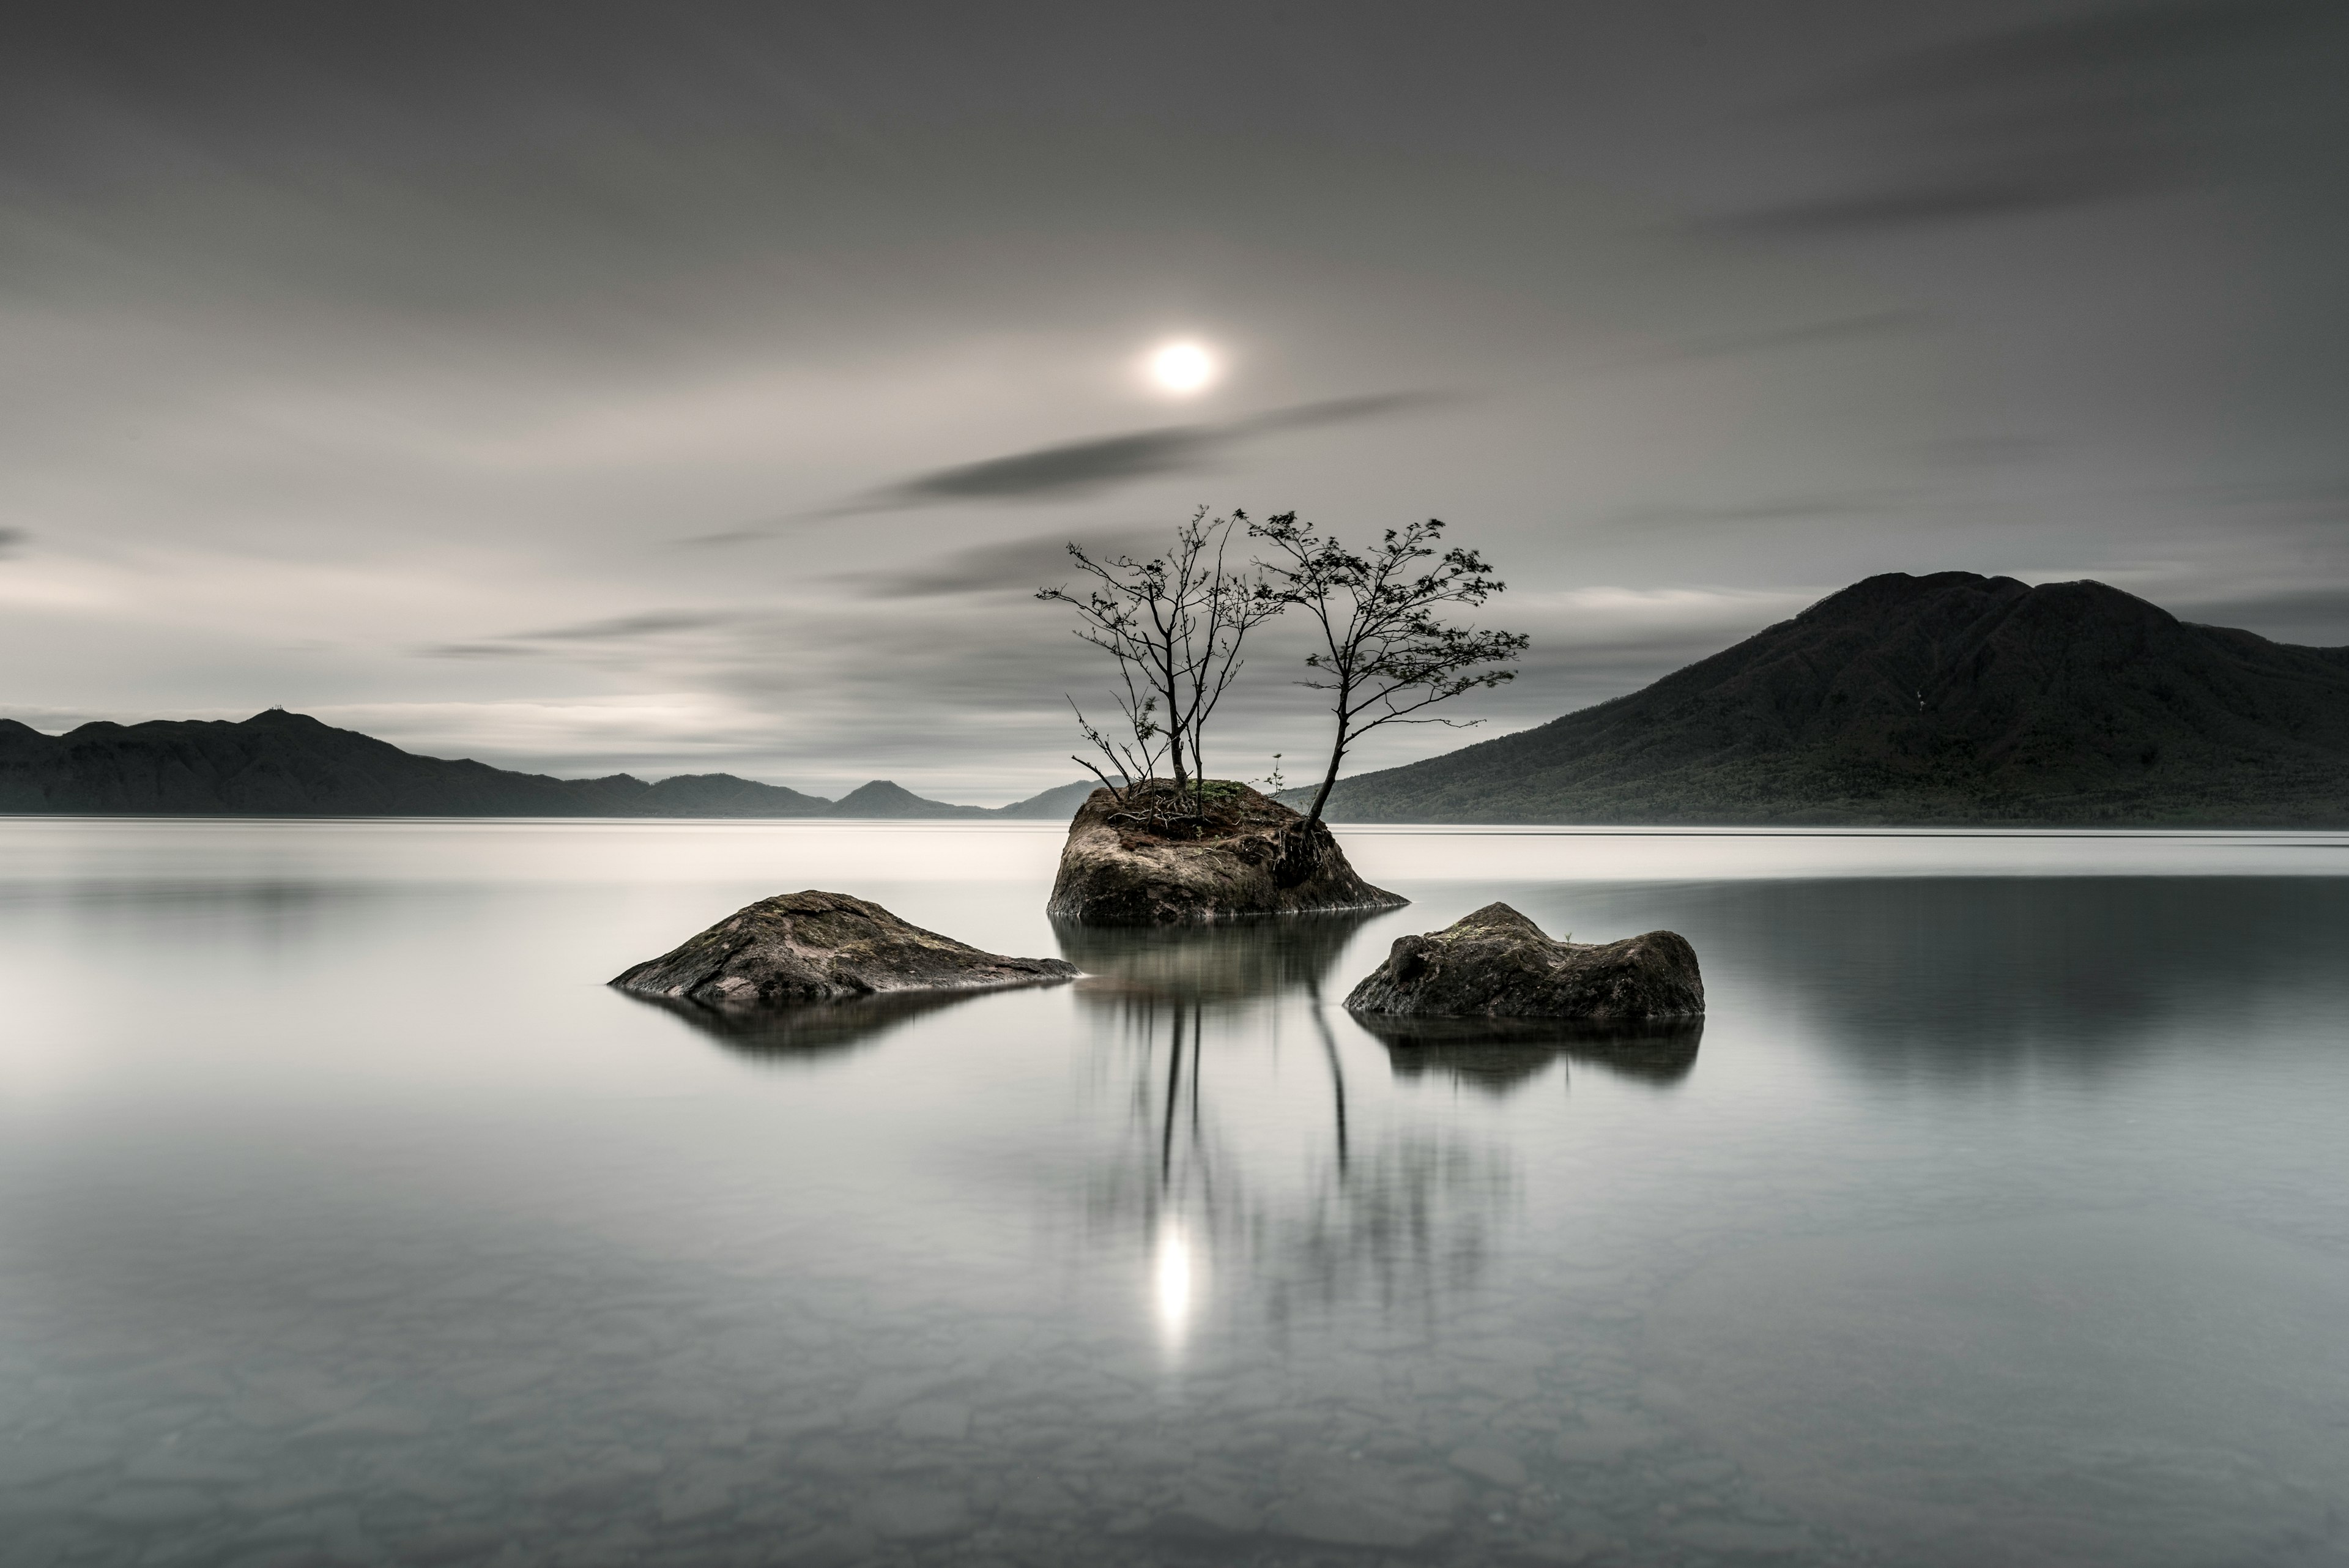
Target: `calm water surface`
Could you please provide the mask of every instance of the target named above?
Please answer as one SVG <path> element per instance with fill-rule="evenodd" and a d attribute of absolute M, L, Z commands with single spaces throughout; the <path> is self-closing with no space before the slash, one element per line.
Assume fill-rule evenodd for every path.
<path fill-rule="evenodd" d="M 2349 1563 L 2349 836 L 1363 831 L 1345 836 L 1364 873 L 1416 900 L 1394 915 L 1158 933 L 1054 932 L 1040 912 L 1060 836 L 1050 826 L 0 821 L 0 1563 L 43 1564 L 803 1564 L 1483 1563 L 2293 1564 Z M 1072 957 L 1093 977 L 1072 986 L 712 1030 L 601 984 L 757 896 L 811 887 L 852 892 L 996 951 Z M 1615 1037 L 1368 1031 L 1336 1004 L 1397 934 L 1435 928 L 1496 897 L 1586 940 L 1670 926 L 1701 953 L 1713 1009 L 1702 1029 Z"/>

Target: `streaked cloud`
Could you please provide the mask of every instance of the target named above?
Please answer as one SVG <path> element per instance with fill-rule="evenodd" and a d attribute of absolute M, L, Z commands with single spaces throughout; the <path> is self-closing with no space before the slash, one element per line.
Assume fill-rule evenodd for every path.
<path fill-rule="evenodd" d="M 1903 496 L 1862 494 L 1755 498 L 1750 501 L 1725 504 L 1651 503 L 1626 508 L 1596 525 L 1603 528 L 1640 529 L 1745 524 L 1767 524 L 1800 520 L 1881 515 L 1908 498 Z"/>
<path fill-rule="evenodd" d="M 2310 47 L 2342 14 L 2321 0 L 2194 0 L 2121 7 L 1967 37 L 1908 53 L 1787 104 L 1783 117 L 1859 154 L 1847 187 L 1748 211 L 1727 221 L 1736 227 L 1794 234 L 1839 234 L 1909 227 L 2063 208 L 2177 187 L 2203 174 L 2203 148 L 2233 119 L 2259 112 L 2257 67 L 2270 58 Z"/>
<path fill-rule="evenodd" d="M 1131 554 L 1144 556 L 1165 545 L 1166 530 L 1160 527 L 1107 531 L 1098 529 L 1063 530 L 950 552 L 900 568 L 844 575 L 842 580 L 874 598 L 902 598 L 949 594 L 1016 592 L 1028 595 L 1040 587 L 1064 582 L 1072 575 L 1067 545 L 1074 541 L 1101 555 Z"/>
<path fill-rule="evenodd" d="M 643 612 L 515 635 L 516 641 L 622 641 L 679 632 L 709 629 L 741 618 L 739 612 L 714 610 L 669 609 Z"/>
<path fill-rule="evenodd" d="M 917 27 L 864 8 L 570 8 L 554 32 L 521 7 L 156 8 L 129 28 L 101 7 L 21 6 L 0 25 L 0 118 L 12 154 L 0 191 L 0 462 L 15 548 L 0 561 L 0 662 L 13 699 L 93 717 L 242 716 L 277 701 L 430 750 L 561 773 L 730 771 L 827 794 L 885 775 L 940 799 L 1006 800 L 1070 777 L 1064 691 L 1092 702 L 1108 671 L 1029 590 L 1066 576 L 1065 541 L 1146 552 L 1195 504 L 1304 513 L 1351 540 L 1411 516 L 1443 515 L 1514 585 L 1487 619 L 1536 636 L 1520 680 L 1461 709 L 1495 732 L 1619 694 L 1876 570 L 2098 576 L 2181 611 L 2311 643 L 2349 643 L 2341 363 L 2349 353 L 2339 6 L 2070 0 L 1475 7 L 1425 27 L 1332 4 L 1213 12 L 921 5 Z M 1292 626 L 1255 649 L 1220 742 L 1237 773 L 1317 743 Z M 1134 372 L 1147 348 L 1180 336 L 1216 345 L 1229 377 L 1179 412 Z M 1395 730 L 1364 767 L 1464 738 Z"/>
<path fill-rule="evenodd" d="M 1451 400 L 1432 391 L 1405 391 L 1336 399 L 1284 408 L 1220 424 L 1174 426 L 1049 446 L 916 474 L 836 509 L 833 514 L 903 509 L 946 502 L 1028 500 L 1089 493 L 1153 475 L 1202 471 L 1236 442 L 1274 435 L 1388 417 L 1441 404 Z"/>
<path fill-rule="evenodd" d="M 518 643 L 480 642 L 460 642 L 429 646 L 419 650 L 424 657 L 456 659 L 498 659 L 537 656 L 544 650 Z"/>
<path fill-rule="evenodd" d="M 679 633 L 704 631 L 739 622 L 746 618 L 740 610 L 660 609 L 612 617 L 556 628 L 503 635 L 494 639 L 436 645 L 422 650 L 429 656 L 450 658 L 495 658 L 540 655 L 548 651 L 547 644 L 624 645 Z"/>

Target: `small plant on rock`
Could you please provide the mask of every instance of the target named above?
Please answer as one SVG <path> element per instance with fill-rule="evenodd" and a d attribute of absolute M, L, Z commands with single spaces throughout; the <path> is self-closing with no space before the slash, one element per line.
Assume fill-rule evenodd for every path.
<path fill-rule="evenodd" d="M 1071 698 L 1081 730 L 1106 768 L 1081 755 L 1074 758 L 1111 789 L 1122 809 L 1140 813 L 1154 822 L 1174 815 L 1200 815 L 1205 808 L 1204 740 L 1210 719 L 1242 667 L 1242 649 L 1249 633 L 1288 603 L 1256 568 L 1226 566 L 1226 547 L 1233 526 L 1249 523 L 1245 512 L 1213 519 L 1203 506 L 1176 529 L 1172 548 L 1143 561 L 1125 555 L 1098 557 L 1071 542 L 1070 558 L 1092 580 L 1075 590 L 1065 585 L 1039 588 L 1037 598 L 1071 606 L 1078 614 L 1077 637 L 1112 656 L 1118 671 L 1117 705 L 1122 722 L 1113 732 L 1091 722 Z M 1161 768 L 1171 775 L 1171 788 L 1158 787 Z"/>

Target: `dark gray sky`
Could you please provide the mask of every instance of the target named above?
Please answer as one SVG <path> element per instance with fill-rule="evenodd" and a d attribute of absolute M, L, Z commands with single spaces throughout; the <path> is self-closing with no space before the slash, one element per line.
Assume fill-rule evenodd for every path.
<path fill-rule="evenodd" d="M 2349 644 L 2348 7 L 2286 0 L 2149 6 L 2034 3 L 1087 5 L 237 4 L 14 7 L 0 26 L 0 711 L 53 731 L 87 718 L 235 717 L 280 702 L 424 750 L 563 772 L 730 770 L 832 794 L 874 775 L 953 798 L 1001 801 L 1071 776 L 1062 691 L 1088 697 L 1104 674 L 1030 590 L 1060 573 L 1061 543 L 1155 535 L 1196 505 L 1301 511 L 1344 535 L 1438 514 L 1511 581 L 1489 618 L 1537 636 L 1526 675 L 1481 707 L 1483 732 L 1387 731 L 1362 766 L 1423 754 L 1627 691 L 1869 572 L 1954 569 L 2113 581 L 2183 613 L 2302 642 Z M 1322 728 L 1268 641 L 1211 763 L 1238 775 L 1312 753 Z M 1189 398 L 1154 389 L 1143 357 L 1177 337 L 1213 348 L 1224 375 Z"/>

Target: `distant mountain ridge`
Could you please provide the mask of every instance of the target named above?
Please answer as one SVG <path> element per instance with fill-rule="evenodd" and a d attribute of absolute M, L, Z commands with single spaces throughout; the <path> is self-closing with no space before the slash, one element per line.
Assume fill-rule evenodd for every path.
<path fill-rule="evenodd" d="M 0 720 L 0 814 L 258 815 L 517 815 L 656 817 L 1058 817 L 1071 816 L 1091 784 L 1067 784 L 1009 806 L 988 808 L 927 801 L 885 780 L 869 783 L 838 802 L 724 774 L 681 775 L 649 784 L 625 774 L 593 779 L 560 779 L 412 753 L 380 740 L 283 710 L 270 710 L 243 721 L 155 721 L 129 726 L 98 721 L 53 737 L 15 721 Z"/>
<path fill-rule="evenodd" d="M 2349 825 L 2349 649 L 2281 645 L 2249 632 L 2186 623 L 2151 603 L 2093 580 L 2031 587 L 2012 578 L 1951 573 L 1876 576 L 1821 600 L 1793 618 L 1627 696 L 1429 760 L 1341 780 L 1328 805 L 1331 819 L 1353 822 L 1665 824 Z"/>
<path fill-rule="evenodd" d="M 1340 781 L 1328 812 L 1338 822 L 1675 824 L 2349 825 L 2349 649 L 2294 648 L 2239 630 L 2189 624 L 2137 597 L 2095 581 L 2042 585 L 1956 572 L 1874 576 L 1635 693 L 1438 757 Z M 1095 785 L 1079 781 L 1001 808 L 947 805 L 874 780 L 837 802 L 723 774 L 564 780 L 420 754 L 302 715 L 274 709 L 241 722 L 94 722 L 55 736 L 0 719 L 0 814 L 254 815 L 450 815 L 1068 820 Z"/>

